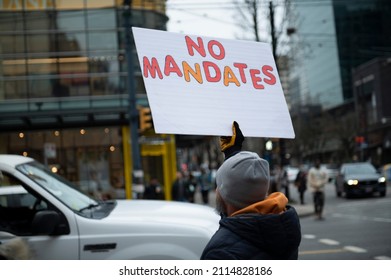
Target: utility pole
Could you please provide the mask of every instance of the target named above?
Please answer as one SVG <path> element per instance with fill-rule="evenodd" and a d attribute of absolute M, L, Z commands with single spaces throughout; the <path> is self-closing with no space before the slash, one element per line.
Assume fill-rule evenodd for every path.
<path fill-rule="evenodd" d="M 270 1 L 269 4 L 269 14 L 271 33 L 272 47 L 272 51 L 274 58 L 276 62 L 276 66 L 278 67 L 276 50 L 277 48 L 277 40 L 275 32 L 274 13 L 274 7 L 272 1 Z"/>
<path fill-rule="evenodd" d="M 139 113 L 137 109 L 136 96 L 134 80 L 134 68 L 131 38 L 132 28 L 131 30 L 132 24 L 131 20 L 132 18 L 132 0 L 124 0 L 123 4 L 124 10 L 124 22 L 125 42 L 125 46 L 127 66 L 128 94 L 129 92 L 129 117 L 130 135 L 132 151 L 132 164 L 133 168 L 132 173 L 132 182 L 133 192 L 137 188 L 143 187 L 143 182 L 144 176 L 141 164 L 141 160 L 139 143 L 138 138 L 138 130 L 139 126 L 138 121 Z"/>
<path fill-rule="evenodd" d="M 276 64 L 276 65 L 278 69 L 278 58 L 276 50 L 277 48 L 277 39 L 276 35 L 274 19 L 275 12 L 274 8 L 273 3 L 272 1 L 269 1 L 269 15 L 271 31 L 272 51 Z M 279 162 L 280 166 L 283 166 L 285 162 L 285 141 L 282 137 L 279 140 Z"/>

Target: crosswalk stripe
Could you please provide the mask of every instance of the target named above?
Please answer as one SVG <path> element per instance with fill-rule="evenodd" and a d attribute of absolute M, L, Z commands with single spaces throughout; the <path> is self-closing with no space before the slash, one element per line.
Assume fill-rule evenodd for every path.
<path fill-rule="evenodd" d="M 359 247 L 351 246 L 344 246 L 343 248 L 344 250 L 356 253 L 363 253 L 367 252 L 367 250 Z"/>
<path fill-rule="evenodd" d="M 377 222 L 391 222 L 391 219 L 383 218 L 374 218 L 373 220 Z"/>
<path fill-rule="evenodd" d="M 341 243 L 339 242 L 334 240 L 328 239 L 319 239 L 319 242 L 324 244 L 331 245 L 338 245 Z"/>
<path fill-rule="evenodd" d="M 391 257 L 387 256 L 377 256 L 373 258 L 376 260 L 391 260 Z"/>
<path fill-rule="evenodd" d="M 359 220 L 371 221 L 378 222 L 391 223 L 391 219 L 390 218 L 372 217 L 356 215 L 336 213 L 335 213 L 331 216 L 338 218 L 346 218 Z"/>
<path fill-rule="evenodd" d="M 338 249 L 324 250 L 304 251 L 298 253 L 301 255 L 313 254 L 330 253 L 334 253 L 347 251 L 355 253 L 364 253 L 368 252 L 366 249 L 354 246 L 343 246 L 345 247 Z M 319 239 L 318 242 L 321 243 L 332 246 L 340 245 L 340 242 L 335 240 L 325 238 L 323 239 Z M 311 234 L 305 234 L 301 236 L 306 239 L 315 239 L 316 237 L 315 235 Z M 391 257 L 387 256 L 378 256 L 373 259 L 382 260 L 391 260 Z"/>

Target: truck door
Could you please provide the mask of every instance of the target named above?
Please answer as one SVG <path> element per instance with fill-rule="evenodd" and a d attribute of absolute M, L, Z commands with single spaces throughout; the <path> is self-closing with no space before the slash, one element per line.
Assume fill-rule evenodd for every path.
<path fill-rule="evenodd" d="M 8 242 L 18 237 L 26 241 L 29 249 L 29 258 L 42 260 L 47 259 L 52 259 L 56 260 L 65 259 L 79 259 L 78 236 L 74 222 L 55 206 L 48 200 L 21 181 L 12 175 L 4 171 L 0 171 L 2 175 L 0 182 L 0 238 L 1 246 L 7 246 Z M 14 258 L 17 256 L 8 256 Z"/>

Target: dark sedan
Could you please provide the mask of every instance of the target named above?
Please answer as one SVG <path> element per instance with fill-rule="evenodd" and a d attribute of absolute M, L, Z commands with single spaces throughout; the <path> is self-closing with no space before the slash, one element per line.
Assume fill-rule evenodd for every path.
<path fill-rule="evenodd" d="M 339 198 L 344 192 L 346 197 L 369 195 L 371 195 L 375 193 L 379 193 L 383 198 L 386 194 L 386 178 L 377 172 L 375 168 L 371 163 L 365 162 L 359 162 L 355 163 L 346 163 L 341 166 L 339 173 L 336 178 L 335 184 L 336 186 L 336 193 Z"/>

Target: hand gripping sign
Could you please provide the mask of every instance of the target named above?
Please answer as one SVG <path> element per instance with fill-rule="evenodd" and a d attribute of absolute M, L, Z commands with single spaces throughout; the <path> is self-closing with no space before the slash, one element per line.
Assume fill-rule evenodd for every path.
<path fill-rule="evenodd" d="M 237 120 L 245 137 L 265 137 L 294 138 L 294 131 L 275 63 L 270 46 L 264 43 L 223 39 L 189 35 L 132 27 L 142 74 L 144 81 L 151 110 L 156 133 L 199 135 L 232 135 L 232 122 Z"/>

